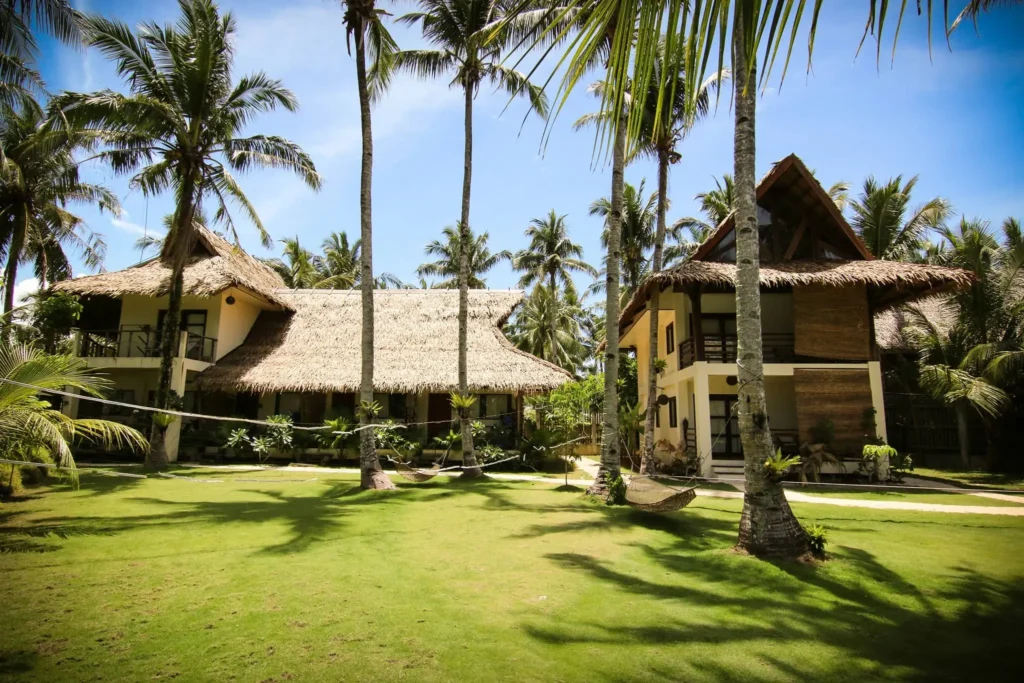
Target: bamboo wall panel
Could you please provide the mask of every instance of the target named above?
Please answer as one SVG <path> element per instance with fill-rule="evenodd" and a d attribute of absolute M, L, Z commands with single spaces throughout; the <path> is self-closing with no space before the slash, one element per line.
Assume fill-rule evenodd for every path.
<path fill-rule="evenodd" d="M 810 285 L 793 287 L 795 351 L 798 355 L 837 360 L 869 360 L 871 352 L 871 326 L 866 287 L 862 285 L 849 285 L 840 287 L 821 285 Z"/>
<path fill-rule="evenodd" d="M 801 443 L 811 441 L 811 430 L 820 420 L 827 419 L 833 422 L 835 429 L 833 447 L 836 453 L 842 455 L 859 455 L 866 438 L 864 424 L 866 411 L 873 407 L 868 370 L 839 370 L 795 369 L 794 376 L 797 421 Z"/>

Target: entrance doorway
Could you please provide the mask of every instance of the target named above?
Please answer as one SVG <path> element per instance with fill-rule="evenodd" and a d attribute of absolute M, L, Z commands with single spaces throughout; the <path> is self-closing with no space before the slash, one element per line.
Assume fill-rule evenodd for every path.
<path fill-rule="evenodd" d="M 735 408 L 737 401 L 737 395 L 711 395 L 709 398 L 712 447 L 712 457 L 716 459 L 742 459 L 742 448 L 737 419 L 735 415 Z"/>
<path fill-rule="evenodd" d="M 428 421 L 427 430 L 428 436 L 432 439 L 435 437 L 447 434 L 451 428 L 450 422 L 452 418 L 452 410 L 449 394 L 430 393 L 428 400 Z"/>

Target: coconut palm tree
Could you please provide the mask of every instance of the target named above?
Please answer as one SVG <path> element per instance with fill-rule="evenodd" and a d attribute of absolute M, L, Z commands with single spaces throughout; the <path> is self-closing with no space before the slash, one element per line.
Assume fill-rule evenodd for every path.
<path fill-rule="evenodd" d="M 464 281 L 469 289 L 486 289 L 486 281 L 481 277 L 502 262 L 513 260 L 512 254 L 507 249 L 492 254 L 488 246 L 489 234 L 485 232 L 475 237 L 472 231 L 449 226 L 442 229 L 444 240 L 433 240 L 425 246 L 425 254 L 437 257 L 435 261 L 420 265 L 416 271 L 418 277 L 438 277 L 443 279 L 433 284 L 434 288 L 450 289 L 459 288 Z M 465 255 L 467 277 L 462 276 L 462 259 Z M 468 248 L 461 247 L 468 242 Z"/>
<path fill-rule="evenodd" d="M 538 357 L 542 357 L 559 366 L 577 374 L 586 357 L 587 350 L 581 341 L 581 319 L 584 313 L 571 286 L 567 288 L 565 297 L 558 296 L 558 291 L 539 283 L 518 311 L 509 329 L 509 339 L 519 348 Z"/>
<path fill-rule="evenodd" d="M 284 247 L 283 258 L 260 259 L 280 275 L 286 286 L 295 289 L 315 287 L 322 279 L 321 274 L 316 265 L 313 254 L 301 246 L 298 236 L 280 240 Z"/>
<path fill-rule="evenodd" d="M 851 225 L 865 243 L 871 253 L 878 258 L 901 261 L 920 260 L 927 234 L 930 230 L 941 230 L 952 211 L 952 205 L 943 198 L 935 197 L 910 212 L 911 194 L 919 179 L 916 175 L 904 182 L 902 175 L 880 184 L 872 175 L 866 179 L 860 197 L 849 202 L 852 213 Z"/>
<path fill-rule="evenodd" d="M 650 253 L 654 246 L 656 236 L 658 192 L 645 195 L 645 181 L 641 180 L 638 186 L 625 182 L 623 194 L 620 229 L 620 305 L 629 300 L 651 268 Z M 610 236 L 609 219 L 612 209 L 610 198 L 601 198 L 594 201 L 589 208 L 589 215 L 605 218 L 605 225 L 601 237 L 602 246 L 608 247 Z M 590 286 L 589 291 L 598 292 L 607 285 L 598 280 Z M 606 256 L 603 271 L 607 271 L 608 264 Z"/>
<path fill-rule="evenodd" d="M 346 39 L 355 43 L 355 58 L 361 129 L 360 226 L 360 285 L 362 296 L 361 365 L 360 403 L 363 407 L 373 404 L 374 346 L 374 310 L 373 299 L 374 281 L 372 262 L 372 164 L 373 148 L 370 103 L 372 95 L 368 77 L 367 58 L 371 60 L 374 68 L 387 63 L 397 51 L 397 46 L 383 24 L 384 10 L 378 9 L 375 0 L 343 0 Z M 365 489 L 393 489 L 394 485 L 380 467 L 373 430 L 367 426 L 373 420 L 369 410 L 359 410 L 361 487 Z"/>
<path fill-rule="evenodd" d="M 148 445 L 143 435 L 134 429 L 117 423 L 98 419 L 73 419 L 64 415 L 41 397 L 41 390 L 76 390 L 84 396 L 103 396 L 112 385 L 108 379 L 89 370 L 83 360 L 72 356 L 48 354 L 34 347 L 0 340 L 0 378 L 32 386 L 32 388 L 0 381 L 0 450 L 5 453 L 15 451 L 23 444 L 43 446 L 57 466 L 72 468 L 76 465 L 70 447 L 77 438 L 95 442 L 107 448 L 128 447 L 144 451 Z"/>
<path fill-rule="evenodd" d="M 697 249 L 728 216 L 732 210 L 735 188 L 732 175 L 726 172 L 721 179 L 713 178 L 716 186 L 713 190 L 697 193 L 694 197 L 700 204 L 704 218 L 690 216 L 681 218 L 674 222 L 670 231 L 676 243 L 666 248 L 665 262 L 669 264 L 687 259 Z"/>
<path fill-rule="evenodd" d="M 44 92 L 44 84 L 34 65 L 39 50 L 32 32 L 33 26 L 41 29 L 63 43 L 73 45 L 80 43 L 79 16 L 68 0 L 6 0 L 0 3 L 0 113 L 5 117 L 14 111 L 29 109 L 39 112 L 39 107 L 36 97 Z M 0 141 L 0 161 L 4 155 L 4 144 Z"/>
<path fill-rule="evenodd" d="M 44 120 L 39 107 L 26 107 L 0 118 L 0 140 L 6 152 L 0 163 L 0 255 L 6 257 L 3 312 L 8 313 L 13 307 L 19 264 L 33 261 L 42 286 L 47 282 L 71 277 L 71 267 L 63 248 L 71 247 L 80 253 L 89 268 L 101 265 L 105 249 L 101 236 L 90 231 L 84 220 L 67 209 L 68 204 L 91 204 L 115 214 L 121 213 L 117 197 L 103 186 L 82 181 L 74 154 L 92 145 L 92 136 L 86 131 L 70 127 L 52 130 L 43 127 Z"/>
<path fill-rule="evenodd" d="M 507 30 L 486 30 L 500 23 L 511 3 L 494 0 L 418 0 L 419 11 L 404 15 L 397 20 L 401 23 L 420 26 L 424 37 L 435 49 L 400 50 L 389 62 L 381 62 L 376 73 L 385 89 L 394 72 L 406 71 L 420 78 L 451 77 L 451 85 L 462 87 L 464 94 L 464 166 L 460 221 L 458 225 L 463 232 L 462 243 L 470 243 L 470 215 L 473 137 L 473 101 L 480 87 L 485 81 L 515 96 L 526 96 L 532 110 L 542 116 L 546 116 L 547 102 L 542 89 L 530 83 L 524 74 L 505 65 L 503 53 L 512 40 L 512 32 Z M 463 251 L 458 273 L 460 285 L 459 324 L 459 393 L 468 396 L 468 293 L 470 276 L 469 251 Z M 464 469 L 463 476 L 472 477 L 483 475 L 476 465 L 469 418 L 465 416 L 460 418 Z"/>
<path fill-rule="evenodd" d="M 357 239 L 354 243 L 350 244 L 347 232 L 332 233 L 322 242 L 321 249 L 323 253 L 323 257 L 315 256 L 314 261 L 323 278 L 314 286 L 318 288 L 327 288 L 348 289 L 354 287 L 359 281 L 359 266 L 361 255 L 361 241 Z"/>
<path fill-rule="evenodd" d="M 641 137 L 638 153 L 654 157 L 658 164 L 657 217 L 650 271 L 655 274 L 662 270 L 667 229 L 668 193 L 668 179 L 670 165 L 678 163 L 682 158 L 678 148 L 679 143 L 697 121 L 708 114 L 711 89 L 718 87 L 725 74 L 717 73 L 708 78 L 691 101 L 683 88 L 674 91 L 669 102 L 660 104 L 657 92 L 666 70 L 671 71 L 677 80 L 685 80 L 686 75 L 677 62 L 664 63 L 660 59 L 655 61 L 648 85 L 649 92 L 640 132 Z M 647 473 L 654 456 L 654 437 L 657 389 L 655 365 L 657 361 L 660 289 L 655 288 L 650 297 L 649 312 L 649 341 L 647 402 L 644 426 L 645 439 L 640 468 L 641 473 Z"/>
<path fill-rule="evenodd" d="M 216 208 L 213 219 L 225 225 L 229 235 L 238 241 L 228 203 L 234 203 L 257 228 L 266 247 L 271 241 L 256 212 L 232 172 L 244 172 L 254 168 L 279 168 L 293 171 L 312 189 L 320 189 L 321 179 L 311 159 L 295 144 L 277 136 L 255 135 L 239 137 L 243 129 L 248 130 L 255 115 L 279 108 L 295 111 L 298 104 L 293 94 L 261 71 L 232 82 L 234 20 L 230 13 L 222 15 L 212 0 L 179 0 L 180 18 L 175 25 L 140 24 L 136 34 L 124 23 L 96 16 L 86 18 L 83 27 L 86 43 L 113 60 L 129 87 L 129 95 L 107 90 L 90 94 L 67 92 L 56 97 L 54 126 L 79 125 L 102 136 L 110 148 L 99 155 L 118 173 L 134 173 L 131 185 L 147 195 L 173 190 L 176 203 L 174 223 L 165 239 L 160 256 L 171 269 L 170 295 L 161 344 L 161 367 L 156 407 L 167 408 L 170 394 L 170 375 L 179 323 L 185 265 L 192 252 L 197 233 L 194 215 L 210 200 Z M 159 470 L 167 466 L 163 439 L 157 436 L 146 465 Z"/>
<path fill-rule="evenodd" d="M 570 240 L 564 214 L 560 216 L 552 209 L 546 217 L 532 219 L 525 232 L 530 241 L 529 246 L 514 256 L 513 266 L 516 270 L 525 271 L 519 282 L 519 286 L 526 287 L 536 283 L 539 287 L 546 279 L 548 286 L 548 298 L 557 298 L 559 280 L 566 288 L 572 286 L 571 273 L 578 272 L 596 276 L 598 271 L 582 259 L 583 248 Z M 557 338 L 557 316 L 549 316 L 551 328 L 548 333 L 549 340 Z M 549 361 L 557 363 L 555 345 L 549 345 Z"/>

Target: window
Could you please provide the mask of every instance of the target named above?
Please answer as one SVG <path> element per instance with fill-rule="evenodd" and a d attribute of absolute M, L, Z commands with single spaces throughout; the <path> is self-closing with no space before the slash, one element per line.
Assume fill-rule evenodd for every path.
<path fill-rule="evenodd" d="M 661 406 L 656 404 L 655 409 L 655 428 L 661 428 L 660 419 L 660 410 Z"/>
<path fill-rule="evenodd" d="M 391 418 L 399 420 L 403 420 L 407 418 L 406 409 L 407 404 L 406 401 L 407 397 L 405 393 L 388 394 L 387 404 L 388 402 L 388 413 Z"/>
<path fill-rule="evenodd" d="M 511 412 L 511 396 L 507 394 L 479 394 L 477 403 L 478 409 L 477 416 L 482 419 L 497 419 Z"/>
<path fill-rule="evenodd" d="M 675 348 L 674 323 L 670 323 L 666 328 L 665 334 L 666 336 L 666 355 L 672 354 Z"/>
<path fill-rule="evenodd" d="M 330 413 L 336 417 L 343 417 L 349 420 L 355 419 L 355 411 L 356 397 L 354 393 L 340 392 L 333 392 L 331 398 L 331 409 Z"/>
<path fill-rule="evenodd" d="M 676 397 L 670 397 L 668 401 L 669 423 L 670 428 L 676 428 L 678 425 L 677 402 Z"/>

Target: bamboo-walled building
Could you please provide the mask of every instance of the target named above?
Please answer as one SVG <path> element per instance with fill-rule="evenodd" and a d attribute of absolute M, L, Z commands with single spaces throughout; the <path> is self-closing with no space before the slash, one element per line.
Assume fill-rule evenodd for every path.
<path fill-rule="evenodd" d="M 260 419 L 277 414 L 289 415 L 296 423 L 319 424 L 326 418 L 355 416 L 361 369 L 361 293 L 357 290 L 290 290 L 271 268 L 204 228 L 185 271 L 180 334 L 173 363 L 171 387 L 183 400 L 185 411 Z M 382 418 L 418 425 L 404 436 L 430 438 L 451 429 L 450 392 L 458 390 L 458 290 L 375 290 L 375 354 L 374 387 Z M 159 257 L 128 269 L 60 282 L 53 288 L 82 296 L 83 309 L 75 349 L 92 367 L 104 370 L 115 381 L 114 399 L 128 404 L 153 405 L 158 384 L 162 322 L 167 308 L 170 271 Z M 521 291 L 470 290 L 469 307 L 469 390 L 479 396 L 475 417 L 486 424 L 521 427 L 523 396 L 554 389 L 572 378 L 565 370 L 515 348 L 500 330 L 524 296 Z M 72 399 L 64 407 L 71 416 L 101 415 L 111 419 L 134 420 L 133 410 Z M 175 420 L 168 433 L 168 454 L 176 460 L 183 424 Z M 186 436 L 209 426 L 187 420 L 183 423 Z"/>
<path fill-rule="evenodd" d="M 864 442 L 887 436 L 880 355 L 875 326 L 876 317 L 899 305 L 968 285 L 972 276 L 960 269 L 875 260 L 800 158 L 792 154 L 776 164 L 757 186 L 764 374 L 770 428 L 779 448 L 794 452 L 827 422 L 834 428 L 833 449 L 840 455 L 857 457 Z M 646 406 L 648 357 L 653 352 L 668 363 L 657 379 L 659 405 L 655 430 L 656 454 L 665 459 L 669 451 L 687 449 L 703 458 L 703 474 L 741 472 L 742 452 L 735 410 L 737 395 L 736 258 L 734 217 L 730 214 L 688 261 L 650 277 L 625 307 L 619 321 L 621 347 L 636 349 L 641 402 Z M 655 286 L 660 290 L 658 349 L 649 349 L 649 297 Z"/>

